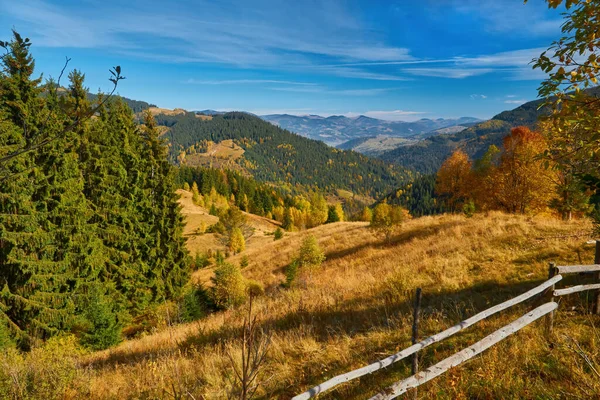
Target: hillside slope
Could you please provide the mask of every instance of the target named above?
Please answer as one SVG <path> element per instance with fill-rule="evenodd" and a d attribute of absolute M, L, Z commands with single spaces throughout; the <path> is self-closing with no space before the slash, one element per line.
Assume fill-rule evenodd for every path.
<path fill-rule="evenodd" d="M 411 333 L 411 304 L 415 288 L 422 287 L 424 291 L 421 336 L 438 332 L 475 313 L 523 292 L 547 278 L 547 262 L 554 261 L 566 264 L 593 262 L 593 248 L 585 245 L 590 227 L 586 221 L 567 223 L 554 220 L 491 213 L 470 218 L 448 215 L 415 219 L 405 223 L 390 245 L 386 245 L 363 223 L 338 223 L 321 226 L 244 252 L 250 259 L 250 265 L 242 271 L 246 277 L 263 282 L 267 294 L 255 301 L 261 327 L 274 335 L 261 379 L 265 382 L 257 394 L 259 399 L 286 399 L 332 376 L 364 365 L 409 346 Z M 564 298 L 556 315 L 554 344 L 549 348 L 541 321 L 533 324 L 480 356 L 421 387 L 419 398 L 455 399 L 546 398 L 597 398 L 600 394 L 600 383 L 579 354 L 571 349 L 577 342 L 595 366 L 600 336 L 593 326 L 598 320 L 582 313 L 582 298 L 575 296 Z M 197 398 L 224 399 L 231 370 L 227 349 L 239 356 L 240 346 L 239 331 L 244 315 L 242 311 L 233 310 L 212 315 L 195 323 L 165 329 L 155 334 L 126 342 L 116 348 L 82 357 L 78 372 L 89 399 L 126 398 L 160 398 L 175 390 Z M 471 344 L 524 313 L 532 302 L 491 318 L 420 354 L 420 366 L 426 367 Z M 316 271 L 306 287 L 283 289 L 284 269 L 300 245 L 302 238 L 314 234 L 328 257 L 322 268 Z M 406 361 L 320 396 L 320 399 L 364 399 L 396 380 L 410 375 L 410 362 Z M 195 278 L 206 282 L 211 271 L 203 269 Z M 566 286 L 584 279 L 576 276 Z"/>
<path fill-rule="evenodd" d="M 227 113 L 223 115 L 215 115 L 209 120 L 198 119 L 194 113 L 187 113 L 183 115 L 157 115 L 156 119 L 159 124 L 170 128 L 164 137 L 169 141 L 171 161 L 194 166 L 194 159 L 199 154 L 208 154 L 209 148 L 214 144 L 229 140 L 244 151 L 235 153 L 237 158 L 222 159 L 218 157 L 206 158 L 198 164 L 226 163 L 228 168 L 234 168 L 233 164 L 259 181 L 272 183 L 292 191 L 300 187 L 307 189 L 317 189 L 331 193 L 339 189 L 349 190 L 356 194 L 378 197 L 412 176 L 411 172 L 402 167 L 397 166 L 353 152 L 339 150 L 329 147 L 322 142 L 308 139 L 277 127 L 257 117 L 243 113 Z"/>
<path fill-rule="evenodd" d="M 431 136 L 413 145 L 399 147 L 383 154 L 378 157 L 389 162 L 393 162 L 408 168 L 411 168 L 423 173 L 432 173 L 437 171 L 443 162 L 455 149 L 460 148 L 475 159 L 481 157 L 491 144 L 500 146 L 504 137 L 510 132 L 511 128 L 523 125 L 532 129 L 536 127 L 538 119 L 550 111 L 546 108 L 540 108 L 545 100 L 534 100 L 526 103 L 512 110 L 501 112 L 490 120 L 481 122 L 457 133 L 436 135 Z M 600 87 L 586 90 L 590 96 L 600 97 Z"/>
<path fill-rule="evenodd" d="M 192 200 L 192 193 L 184 190 L 178 190 L 177 193 L 180 197 L 179 202 L 181 206 L 181 214 L 183 215 L 185 223 L 183 234 L 186 239 L 186 246 L 191 255 L 198 253 L 214 252 L 218 250 L 226 252 L 226 246 L 215 233 L 199 233 L 201 231 L 215 224 L 219 221 L 219 217 L 209 214 L 209 211 L 205 208 L 195 205 Z M 272 233 L 280 226 L 279 222 L 267 218 L 244 212 L 242 213 L 246 215 L 248 225 L 254 229 L 254 233 L 246 242 L 246 248 L 249 250 L 256 248 L 261 248 L 265 243 L 273 241 Z"/>

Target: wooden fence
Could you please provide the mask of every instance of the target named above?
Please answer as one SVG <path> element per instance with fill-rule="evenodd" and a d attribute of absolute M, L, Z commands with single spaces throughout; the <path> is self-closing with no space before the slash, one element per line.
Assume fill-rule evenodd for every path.
<path fill-rule="evenodd" d="M 546 315 L 546 328 L 550 333 L 553 327 L 554 313 L 559 305 L 553 300 L 557 297 L 588 290 L 595 290 L 594 313 L 600 313 L 600 283 L 574 286 L 561 289 L 555 289 L 555 285 L 562 279 L 564 274 L 585 273 L 595 272 L 596 279 L 600 282 L 600 241 L 596 241 L 596 248 L 595 265 L 585 265 L 557 266 L 551 262 L 549 269 L 549 279 L 538 286 L 518 296 L 479 313 L 443 331 L 416 343 L 416 328 L 418 321 L 418 308 L 420 304 L 420 290 L 418 291 L 415 306 L 413 333 L 413 345 L 397 353 L 366 366 L 334 377 L 296 396 L 291 400 L 304 400 L 312 398 L 339 385 L 382 369 L 413 355 L 413 375 L 392 385 L 375 396 L 371 400 L 393 399 L 402 394 L 442 374 L 448 370 L 470 359 L 540 318 Z M 443 360 L 421 372 L 416 372 L 417 363 L 416 358 L 417 352 L 433 344 L 441 341 L 455 334 L 488 317 L 538 295 L 545 296 L 548 301 L 509 324 L 503 327 L 471 346 Z"/>

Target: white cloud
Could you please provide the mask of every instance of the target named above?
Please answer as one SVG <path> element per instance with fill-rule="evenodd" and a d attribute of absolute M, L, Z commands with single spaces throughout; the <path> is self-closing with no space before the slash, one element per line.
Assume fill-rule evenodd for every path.
<path fill-rule="evenodd" d="M 508 104 L 519 105 L 523 104 L 527 102 L 527 100 L 505 100 L 504 103 Z"/>
<path fill-rule="evenodd" d="M 309 82 L 289 81 L 283 80 L 261 79 L 242 79 L 220 80 L 197 80 L 192 78 L 185 81 L 186 84 L 209 85 L 226 85 L 249 84 L 282 84 L 287 85 L 310 86 L 314 86 L 318 84 Z"/>
<path fill-rule="evenodd" d="M 432 68 L 415 68 L 405 69 L 402 71 L 413 75 L 444 78 L 457 79 L 463 79 L 469 77 L 486 74 L 494 71 L 490 68 L 456 68 L 449 66 L 450 67 Z"/>
<path fill-rule="evenodd" d="M 330 89 L 320 86 L 316 86 L 312 87 L 273 87 L 269 90 L 290 92 L 305 93 L 314 93 L 332 95 L 357 96 L 373 96 L 382 94 L 394 89 L 390 88 L 378 88 L 356 89 L 348 89 L 338 90 Z"/>
<path fill-rule="evenodd" d="M 470 97 L 472 99 L 487 99 L 487 96 L 483 94 L 471 94 Z"/>
<path fill-rule="evenodd" d="M 132 51 L 163 61 L 175 59 L 197 62 L 214 62 L 250 66 L 278 66 L 311 65 L 317 63 L 315 56 L 324 56 L 341 61 L 395 61 L 412 59 L 408 49 L 384 44 L 370 28 L 357 20 L 356 13 L 345 4 L 337 1 L 322 2 L 312 1 L 290 2 L 284 7 L 276 7 L 267 0 L 253 1 L 233 0 L 227 3 L 204 0 L 175 6 L 166 2 L 141 3 L 133 1 L 127 5 L 104 3 L 91 3 L 86 7 L 69 7 L 50 3 L 46 0 L 30 0 L 23 2 L 0 0 L 2 11 L 17 22 L 26 24 L 36 45 L 55 47 L 82 47 Z M 198 15 L 205 15 L 201 21 Z"/>

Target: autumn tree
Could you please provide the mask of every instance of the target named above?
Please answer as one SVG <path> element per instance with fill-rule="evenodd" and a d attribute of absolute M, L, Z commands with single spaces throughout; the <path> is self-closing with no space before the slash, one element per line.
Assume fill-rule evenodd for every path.
<path fill-rule="evenodd" d="M 461 150 L 456 150 L 442 165 L 438 171 L 436 183 L 436 192 L 445 199 L 452 211 L 458 210 L 470 195 L 471 171 L 472 163 L 466 153 Z"/>
<path fill-rule="evenodd" d="M 390 241 L 391 237 L 397 228 L 404 220 L 409 218 L 409 214 L 405 210 L 398 206 L 393 206 L 383 202 L 376 206 L 373 211 L 370 227 L 376 232 L 383 235 L 386 242 Z"/>
<path fill-rule="evenodd" d="M 290 265 L 286 269 L 286 283 L 289 287 L 299 275 L 306 284 L 306 279 L 309 279 L 313 271 L 319 268 L 326 258 L 324 253 L 318 244 L 316 237 L 313 235 L 308 235 L 302 242 L 300 249 Z"/>
<path fill-rule="evenodd" d="M 337 222 L 344 221 L 345 218 L 343 209 L 341 203 L 338 203 L 334 205 L 330 205 L 328 208 L 328 214 L 327 223 Z"/>
<path fill-rule="evenodd" d="M 228 245 L 229 250 L 235 254 L 239 253 L 245 250 L 245 241 L 244 236 L 240 228 L 236 227 L 237 228 L 233 228 L 229 234 L 229 238 Z"/>
<path fill-rule="evenodd" d="M 546 141 L 542 135 L 525 127 L 512 128 L 511 134 L 504 138 L 500 164 L 493 176 L 495 189 L 494 194 L 495 201 L 502 210 L 512 213 L 536 213 L 547 208 L 555 193 L 554 172 L 544 167 L 544 161 L 538 157 L 547 149 Z"/>
<path fill-rule="evenodd" d="M 494 195 L 495 189 L 494 176 L 500 160 L 501 151 L 496 145 L 491 145 L 483 156 L 474 162 L 471 175 L 470 195 L 469 196 L 473 201 L 467 201 L 463 207 L 463 213 L 465 205 L 470 210 L 474 207 L 480 210 L 492 209 L 496 207 Z"/>

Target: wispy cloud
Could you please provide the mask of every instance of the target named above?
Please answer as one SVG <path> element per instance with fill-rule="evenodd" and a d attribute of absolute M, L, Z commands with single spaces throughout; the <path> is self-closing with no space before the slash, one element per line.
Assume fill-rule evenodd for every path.
<path fill-rule="evenodd" d="M 251 66 L 286 66 L 318 64 L 315 56 L 323 56 L 342 61 L 387 61 L 412 59 L 408 49 L 385 44 L 376 37 L 368 27 L 358 21 L 354 13 L 340 2 L 305 1 L 289 3 L 284 7 L 277 7 L 265 0 L 250 3 L 242 0 L 233 0 L 226 3 L 202 0 L 176 7 L 162 2 L 119 4 L 104 2 L 88 7 L 74 8 L 51 3 L 47 0 L 32 0 L 25 2 L 0 0 L 1 9 L 17 21 L 27 24 L 37 44 L 45 46 L 101 48 L 140 51 L 161 61 L 168 61 L 172 55 L 196 62 L 212 62 Z M 198 10 L 202 10 L 203 20 L 198 19 Z M 148 46 L 155 51 L 147 51 Z"/>
<path fill-rule="evenodd" d="M 493 72 L 493 69 L 487 68 L 456 68 L 449 66 L 451 67 L 439 68 L 415 68 L 405 69 L 402 71 L 411 74 L 421 76 L 445 78 L 456 79 L 463 79 L 469 77 L 485 74 Z"/>
<path fill-rule="evenodd" d="M 325 87 L 319 86 L 312 87 L 274 87 L 270 88 L 271 90 L 280 91 L 302 93 L 311 93 L 331 95 L 358 96 L 372 96 L 379 95 L 395 89 L 393 88 L 378 88 L 356 89 L 345 89 L 339 90 L 329 89 Z"/>
<path fill-rule="evenodd" d="M 527 100 L 505 100 L 504 103 L 508 104 L 519 105 L 523 104 L 527 102 Z"/>
<path fill-rule="evenodd" d="M 280 84 L 287 85 L 310 86 L 314 86 L 318 84 L 309 82 L 289 81 L 285 80 L 261 79 L 243 79 L 221 80 L 199 80 L 191 78 L 183 82 L 187 84 L 206 85 L 227 85 L 250 84 Z"/>
<path fill-rule="evenodd" d="M 470 97 L 472 99 L 487 99 L 487 96 L 483 94 L 471 94 Z"/>
<path fill-rule="evenodd" d="M 497 1 L 465 0 L 451 0 L 456 10 L 470 16 L 480 20 L 487 31 L 500 34 L 520 35 L 529 37 L 534 36 L 540 36 L 557 37 L 560 33 L 560 29 L 562 21 L 558 16 L 549 17 L 546 12 L 547 8 L 546 4 L 530 2 L 526 4 L 516 2 L 509 5 L 507 2 Z"/>

